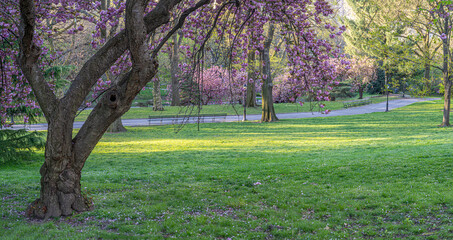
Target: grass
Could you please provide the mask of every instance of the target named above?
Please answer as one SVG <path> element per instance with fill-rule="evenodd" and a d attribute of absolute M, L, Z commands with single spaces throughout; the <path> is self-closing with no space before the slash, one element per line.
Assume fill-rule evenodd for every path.
<path fill-rule="evenodd" d="M 174 134 L 174 126 L 160 126 L 128 129 L 127 133 L 105 135 L 88 160 L 83 171 L 82 184 L 96 205 L 93 211 L 43 223 L 37 223 L 24 218 L 25 207 L 39 195 L 39 168 L 42 161 L 42 153 L 37 154 L 37 162 L 18 165 L 0 166 L 0 227 L 2 239 L 85 239 L 90 238 L 113 239 L 162 239 L 166 238 L 189 239 L 362 239 L 366 238 L 385 239 L 453 239 L 453 147 L 453 128 L 437 128 L 442 118 L 442 106 L 440 100 L 414 104 L 391 112 L 351 116 L 289 120 L 266 124 L 250 122 L 242 123 L 203 124 L 199 133 L 196 125 L 188 125 L 178 134 Z"/>

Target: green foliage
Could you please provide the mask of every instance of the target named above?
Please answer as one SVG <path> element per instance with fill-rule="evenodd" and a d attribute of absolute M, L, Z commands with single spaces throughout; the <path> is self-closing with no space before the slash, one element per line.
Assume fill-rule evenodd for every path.
<path fill-rule="evenodd" d="M 56 94 L 60 96 L 64 95 L 63 94 L 66 90 L 69 85 L 70 81 L 67 79 L 68 75 L 76 68 L 74 66 L 66 65 L 62 66 L 54 66 L 47 68 L 44 72 L 44 76 L 49 82 L 55 86 Z"/>
<path fill-rule="evenodd" d="M 139 100 L 152 100 L 153 98 L 153 89 L 152 84 L 147 84 L 151 86 L 144 87 L 146 88 L 144 89 L 137 95 L 136 99 Z"/>
<path fill-rule="evenodd" d="M 194 80 L 190 78 L 191 79 L 184 79 L 184 80 L 180 82 L 180 91 L 181 103 L 184 105 L 193 105 L 191 104 L 198 105 L 201 99 L 199 88 L 200 89 L 199 83 Z"/>
<path fill-rule="evenodd" d="M 436 128 L 443 104 L 439 101 L 419 103 L 386 113 L 377 113 L 354 116 L 285 120 L 270 124 L 242 123 L 202 124 L 200 132 L 195 125 L 189 124 L 176 135 L 173 126 L 129 128 L 129 132 L 104 136 L 86 163 L 82 176 L 82 185 L 93 199 L 95 210 L 69 217 L 37 224 L 26 219 L 22 213 L 28 204 L 39 195 L 39 163 L 32 163 L 26 166 L 0 166 L 0 227 L 3 239 L 92 239 L 96 238 L 111 239 L 265 239 L 270 238 L 282 239 L 453 239 L 453 197 L 452 185 L 453 157 L 453 128 Z"/>
<path fill-rule="evenodd" d="M 40 108 L 32 108 L 25 106 L 17 106 L 19 107 L 12 108 L 8 108 L 7 110 L 7 114 L 10 116 L 16 117 L 17 116 L 27 116 L 28 118 L 28 123 L 36 123 L 39 121 L 38 118 L 43 115 L 43 114 Z"/>
<path fill-rule="evenodd" d="M 29 156 L 30 152 L 36 149 L 42 149 L 45 145 L 44 134 L 40 132 L 28 132 L 24 129 L 16 130 L 10 130 L 0 130 L 0 164 L 8 162 L 18 161 L 26 158 Z"/>
<path fill-rule="evenodd" d="M 351 91 L 352 87 L 348 82 L 340 82 L 339 85 L 335 86 L 332 90 L 330 95 L 336 99 L 341 98 L 351 98 L 357 95 L 355 92 Z"/>
<path fill-rule="evenodd" d="M 435 94 L 443 94 L 443 85 L 441 80 L 439 79 L 431 78 L 433 79 L 426 79 L 422 77 L 415 77 L 410 79 L 409 85 L 407 90 L 408 90 L 409 95 L 415 97 L 422 97 L 429 96 Z"/>
<path fill-rule="evenodd" d="M 368 88 L 368 91 L 366 91 L 370 94 L 383 94 L 385 91 L 384 84 L 385 86 L 385 72 L 382 68 L 378 68 L 376 72 L 377 78 L 376 76 L 376 80 L 371 82 Z"/>
<path fill-rule="evenodd" d="M 379 63 L 380 68 L 389 76 L 399 74 L 403 74 L 407 72 L 407 68 L 413 67 L 413 64 L 409 64 L 405 59 L 412 54 L 413 42 L 402 40 L 401 35 L 406 32 L 407 26 L 401 22 L 398 16 L 393 16 L 395 13 L 392 5 L 387 5 L 382 2 L 357 0 L 347 0 L 352 7 L 356 16 L 354 19 L 344 18 L 344 24 L 348 27 L 349 31 L 345 33 L 345 37 L 347 45 L 346 50 L 348 54 L 355 56 L 365 56 L 376 59 Z M 382 90 L 376 82 L 372 91 L 374 94 Z M 378 82 L 383 79 L 378 74 Z M 403 78 L 392 78 L 396 81 Z M 394 81 L 394 85 L 401 84 Z"/>

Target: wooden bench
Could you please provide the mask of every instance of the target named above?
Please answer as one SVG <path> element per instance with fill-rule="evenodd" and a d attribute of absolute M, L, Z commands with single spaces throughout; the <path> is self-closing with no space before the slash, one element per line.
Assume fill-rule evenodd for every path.
<path fill-rule="evenodd" d="M 349 101 L 343 102 L 344 106 L 344 108 L 356 107 L 358 106 L 370 104 L 373 102 L 369 99 L 365 100 L 353 101 Z"/>
<path fill-rule="evenodd" d="M 197 120 L 199 119 L 203 124 L 206 120 L 211 119 L 213 123 L 217 119 L 221 119 L 222 117 L 224 121 L 227 117 L 227 113 L 217 113 L 215 114 L 209 114 L 189 115 L 166 115 L 154 116 L 150 115 L 148 118 L 149 125 L 154 122 L 156 121 L 160 121 L 161 125 L 165 119 L 166 120 L 170 121 L 171 119 L 171 124 L 178 124 L 184 122 L 182 121 Z"/>

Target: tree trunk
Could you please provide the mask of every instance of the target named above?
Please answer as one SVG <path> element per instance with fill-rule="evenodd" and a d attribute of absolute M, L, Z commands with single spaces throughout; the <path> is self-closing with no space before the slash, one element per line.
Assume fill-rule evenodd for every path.
<path fill-rule="evenodd" d="M 363 99 L 363 92 L 364 88 L 363 85 L 360 85 L 358 90 L 359 92 L 359 99 Z"/>
<path fill-rule="evenodd" d="M 181 104 L 180 93 L 179 72 L 179 48 L 181 43 L 182 37 L 183 36 L 180 36 L 178 41 L 178 34 L 174 34 L 173 37 L 173 50 L 170 55 L 171 67 L 171 106 L 180 106 Z"/>
<path fill-rule="evenodd" d="M 424 78 L 426 81 L 430 80 L 430 73 L 431 65 L 429 63 L 425 63 L 424 69 L 425 67 L 424 74 Z"/>
<path fill-rule="evenodd" d="M 384 71 L 385 79 L 385 84 L 384 88 L 385 86 L 386 100 L 386 108 L 385 112 L 388 112 L 389 110 L 389 95 L 388 78 L 388 70 L 385 69 Z"/>
<path fill-rule="evenodd" d="M 112 133 L 126 132 L 127 131 L 125 127 L 123 126 L 121 118 L 118 118 L 110 125 L 107 131 L 107 132 Z"/>
<path fill-rule="evenodd" d="M 75 156 L 77 153 L 73 151 L 72 130 L 72 124 L 74 119 L 68 122 L 66 114 L 61 114 L 65 111 L 59 111 L 58 118 L 54 118 L 49 124 L 45 154 L 45 161 L 40 170 L 41 178 L 41 187 L 40 198 L 34 201 L 28 208 L 26 212 L 27 216 L 42 219 L 47 219 L 50 217 L 69 216 L 74 212 L 81 212 L 89 210 L 92 204 L 82 193 L 80 181 L 81 177 L 81 170 L 75 163 Z"/>
<path fill-rule="evenodd" d="M 248 54 L 248 80 L 247 84 L 246 103 L 246 107 L 255 107 L 257 106 L 256 101 L 256 88 L 255 83 L 256 79 L 255 72 L 255 52 L 251 50 Z"/>
<path fill-rule="evenodd" d="M 449 59 L 450 52 L 449 45 L 449 38 L 445 38 L 447 39 L 443 39 L 443 69 L 444 90 L 445 88 L 444 95 L 444 100 L 443 119 L 442 124 L 439 126 L 443 127 L 447 127 L 450 126 L 449 120 L 450 116 L 451 98 L 451 91 L 452 83 L 450 74 Z M 445 23 L 446 24 L 445 28 L 448 29 L 448 25 L 449 24 Z"/>
<path fill-rule="evenodd" d="M 162 103 L 161 91 L 160 86 L 160 82 L 157 78 L 154 82 L 153 80 L 153 111 L 163 111 L 164 109 Z"/>
<path fill-rule="evenodd" d="M 451 79 L 448 78 L 450 77 L 446 77 L 447 80 L 445 80 L 444 85 L 445 90 L 444 95 L 444 100 L 443 119 L 442 124 L 439 126 L 444 127 L 449 127 L 450 125 L 449 121 L 450 117 L 451 99 L 451 93 L 452 83 Z"/>
<path fill-rule="evenodd" d="M 267 38 L 264 44 L 264 48 L 261 52 L 261 59 L 263 63 L 262 72 L 265 77 L 262 87 L 262 115 L 261 122 L 270 122 L 277 121 L 278 119 L 275 113 L 273 102 L 272 91 L 273 86 L 272 81 L 271 69 L 270 54 L 270 49 L 274 34 L 274 26 L 270 25 Z"/>

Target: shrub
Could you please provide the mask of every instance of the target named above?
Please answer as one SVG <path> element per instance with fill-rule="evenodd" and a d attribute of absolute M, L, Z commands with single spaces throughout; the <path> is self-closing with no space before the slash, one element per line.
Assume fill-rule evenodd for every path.
<path fill-rule="evenodd" d="M 0 130 L 0 164 L 8 162 L 18 161 L 24 159 L 29 156 L 31 152 L 35 149 L 39 149 L 44 148 L 45 145 L 44 134 L 39 132 L 28 132 L 24 129 L 18 130 L 11 130 Z"/>

